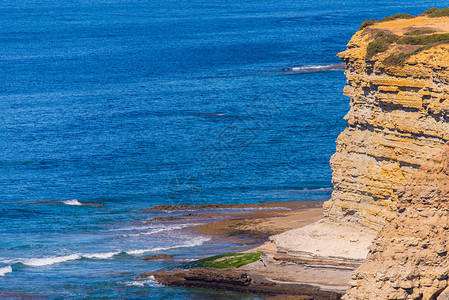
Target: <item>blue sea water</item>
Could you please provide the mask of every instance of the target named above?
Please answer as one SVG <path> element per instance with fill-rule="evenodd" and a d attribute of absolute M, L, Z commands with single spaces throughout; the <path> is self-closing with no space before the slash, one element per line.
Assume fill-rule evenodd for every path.
<path fill-rule="evenodd" d="M 364 19 L 380 18 L 397 13 L 418 14 L 432 6 L 445 6 L 443 1 L 295 1 L 151 0 L 77 0 L 67 1 L 3 0 L 0 6 L 0 292 L 45 296 L 51 299 L 89 298 L 102 299 L 259 299 L 255 296 L 161 287 L 151 280 L 135 280 L 137 274 L 173 265 L 187 258 L 238 250 L 240 245 L 207 244 L 208 237 L 178 231 L 185 223 L 171 226 L 144 225 L 145 221 L 165 213 L 141 213 L 141 209 L 163 204 L 251 203 L 269 201 L 305 201 L 328 200 L 332 189 L 329 159 L 335 149 L 335 139 L 345 126 L 343 118 L 349 107 L 349 100 L 341 95 L 345 80 L 343 70 L 317 70 L 315 66 L 327 66 L 341 63 L 336 54 L 342 50 Z M 173 263 L 143 262 L 141 256 L 161 252 L 173 255 L 178 261 Z M 104 207 L 77 205 L 84 202 L 102 203 Z M 290 67 L 300 67 L 299 71 L 282 71 Z"/>

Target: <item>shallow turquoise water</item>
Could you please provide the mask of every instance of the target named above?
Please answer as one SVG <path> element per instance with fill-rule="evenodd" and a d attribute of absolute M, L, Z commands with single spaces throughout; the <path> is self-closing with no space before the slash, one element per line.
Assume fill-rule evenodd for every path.
<path fill-rule="evenodd" d="M 164 214 L 140 213 L 141 209 L 161 204 L 254 203 L 266 201 L 311 201 L 328 199 L 331 192 L 331 172 L 328 161 L 335 149 L 335 139 L 345 126 L 343 118 L 349 107 L 349 100 L 341 95 L 345 80 L 343 70 L 312 72 L 314 66 L 326 66 L 341 63 L 335 54 L 343 51 L 349 39 L 364 19 L 379 18 L 399 12 L 416 14 L 444 2 L 416 1 L 234 1 L 122 1 L 13 1 L 0 2 L 0 103 L 0 292 L 42 295 L 57 299 L 75 298 L 156 299 L 253 299 L 258 297 L 185 289 L 162 288 L 154 282 L 134 280 L 139 273 L 171 266 L 168 262 L 142 262 L 139 257 L 160 252 L 174 255 L 178 260 L 236 250 L 241 246 L 207 243 L 208 237 L 183 233 L 177 229 L 186 224 L 176 224 L 171 227 L 145 226 L 144 221 Z M 78 202 L 101 202 L 105 207 L 78 206 Z M 298 72 L 281 70 L 290 67 L 304 67 Z"/>

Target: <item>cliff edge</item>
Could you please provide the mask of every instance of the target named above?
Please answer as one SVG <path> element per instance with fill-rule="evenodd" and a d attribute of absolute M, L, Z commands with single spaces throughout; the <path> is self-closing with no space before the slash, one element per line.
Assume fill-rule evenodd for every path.
<path fill-rule="evenodd" d="M 350 41 L 347 50 L 339 54 L 346 64 L 347 85 L 343 93 L 351 98 L 351 109 L 345 117 L 348 124 L 337 140 L 337 150 L 331 159 L 334 190 L 332 197 L 325 205 L 325 215 L 328 219 L 336 221 L 353 221 L 378 230 L 397 216 L 398 189 L 427 161 L 442 150 L 449 136 L 449 16 L 440 17 L 434 8 L 417 17 L 406 15 L 397 15 L 378 21 L 366 21 Z"/>

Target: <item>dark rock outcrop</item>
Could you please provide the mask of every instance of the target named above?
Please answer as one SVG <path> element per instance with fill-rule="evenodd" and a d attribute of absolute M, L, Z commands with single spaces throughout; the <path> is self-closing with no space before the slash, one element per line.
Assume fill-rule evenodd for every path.
<path fill-rule="evenodd" d="M 158 255 L 153 255 L 142 258 L 142 260 L 146 261 L 163 260 L 172 260 L 174 259 L 173 256 L 165 254 L 156 254 Z"/>
<path fill-rule="evenodd" d="M 322 291 L 319 287 L 305 284 L 287 283 L 280 283 L 268 280 L 264 277 L 259 275 L 252 275 L 246 271 L 218 269 L 198 268 L 197 269 L 174 271 L 165 271 L 153 273 L 141 274 L 141 278 L 146 278 L 152 276 L 160 283 L 166 286 L 190 287 L 239 292 L 273 296 L 280 295 L 293 295 L 299 299 L 314 299 L 318 300 L 325 299 L 340 299 L 341 295 L 340 293 L 328 291 Z"/>

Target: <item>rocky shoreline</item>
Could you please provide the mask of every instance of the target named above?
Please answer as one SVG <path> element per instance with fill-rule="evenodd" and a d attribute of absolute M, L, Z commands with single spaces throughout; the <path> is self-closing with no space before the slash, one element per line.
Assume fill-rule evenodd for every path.
<path fill-rule="evenodd" d="M 322 202 L 304 202 L 300 203 L 271 203 L 236 205 L 175 206 L 162 206 L 151 208 L 152 212 L 158 210 L 182 212 L 178 216 L 152 219 L 147 222 L 175 222 L 179 221 L 196 223 L 201 219 L 203 224 L 184 228 L 212 237 L 211 241 L 239 243 L 248 247 L 247 253 L 258 251 L 262 253 L 261 259 L 257 261 L 238 268 L 229 269 L 197 268 L 185 268 L 181 267 L 175 270 L 165 270 L 141 274 L 140 278 L 147 278 L 151 276 L 162 285 L 195 288 L 203 288 L 255 294 L 266 296 L 288 295 L 293 296 L 297 299 L 339 299 L 346 289 L 352 272 L 360 265 L 361 260 L 341 257 L 326 257 L 299 251 L 293 251 L 280 247 L 272 240 L 273 236 L 286 233 L 301 228 L 308 228 L 322 219 Z M 220 212 L 220 209 L 228 209 L 226 212 Z M 236 209 L 230 213 L 229 209 Z M 214 213 L 209 211 L 215 209 Z"/>
<path fill-rule="evenodd" d="M 203 235 L 211 236 L 212 241 L 222 241 L 248 245 L 248 248 L 258 246 L 269 240 L 270 236 L 303 226 L 314 222 L 322 218 L 322 208 L 323 202 L 313 201 L 315 202 L 270 202 L 255 204 L 218 204 L 196 205 L 192 206 L 186 205 L 164 205 L 142 210 L 143 212 L 152 211 L 172 212 L 178 214 L 175 216 L 156 218 L 146 221 L 146 225 L 157 223 L 163 223 L 169 225 L 179 223 L 190 223 L 193 225 L 183 229 L 193 231 Z"/>
<path fill-rule="evenodd" d="M 243 293 L 248 293 L 269 296 L 287 295 L 296 296 L 300 299 L 340 299 L 341 293 L 330 291 L 323 291 L 320 287 L 311 285 L 294 283 L 281 283 L 270 280 L 263 276 L 250 273 L 246 271 L 234 270 L 222 270 L 200 268 L 191 270 L 167 271 L 154 273 L 142 274 L 140 278 L 146 278 L 152 275 L 160 283 L 166 286 L 184 287 L 193 288 L 205 288 L 220 291 L 229 291 Z"/>

